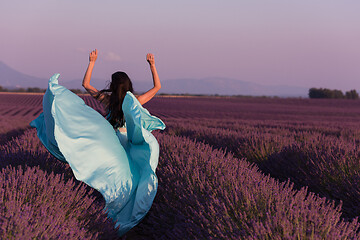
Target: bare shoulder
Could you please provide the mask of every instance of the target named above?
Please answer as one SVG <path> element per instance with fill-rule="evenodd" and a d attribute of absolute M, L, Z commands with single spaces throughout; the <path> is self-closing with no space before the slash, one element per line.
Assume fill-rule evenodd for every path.
<path fill-rule="evenodd" d="M 101 103 L 105 106 L 107 106 L 109 104 L 110 98 L 109 94 L 105 93 L 98 92 L 98 93 L 95 97 L 96 100 L 100 101 L 100 103 Z"/>

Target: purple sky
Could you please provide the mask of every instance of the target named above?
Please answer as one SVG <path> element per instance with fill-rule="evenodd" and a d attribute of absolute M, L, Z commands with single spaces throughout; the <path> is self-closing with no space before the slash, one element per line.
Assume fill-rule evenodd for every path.
<path fill-rule="evenodd" d="M 118 70 L 126 71 L 134 81 L 151 81 L 151 76 L 145 58 L 147 52 L 154 53 L 161 80 L 183 78 L 224 77 L 265 84 L 282 84 L 306 87 L 325 87 L 345 90 L 354 89 L 360 90 L 360 4 L 359 0 L 272 0 L 225 0 L 167 1 L 163 0 L 126 2 L 115 0 L 33 0 L 29 1 L 11 0 L 1 0 L 0 5 L 0 60 L 19 71 L 35 76 L 47 78 L 56 72 L 60 72 L 64 81 L 82 78 L 87 65 L 89 51 L 95 48 L 99 50 L 100 55 L 94 71 L 94 77 L 108 79 L 111 73 Z"/>

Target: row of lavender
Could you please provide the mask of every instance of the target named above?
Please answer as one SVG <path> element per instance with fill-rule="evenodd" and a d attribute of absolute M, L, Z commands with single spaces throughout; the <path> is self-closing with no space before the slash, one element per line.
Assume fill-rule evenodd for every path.
<path fill-rule="evenodd" d="M 201 97 L 197 98 L 193 97 L 158 97 L 144 105 L 152 113 L 163 118 L 192 119 L 240 120 L 290 120 L 295 122 L 322 121 L 331 121 L 338 124 L 345 122 L 358 122 L 360 118 L 360 108 L 356 101 L 347 100 L 321 99 L 288 99 L 254 98 L 217 98 Z M 0 115 L 4 116 L 13 117 L 20 116 L 25 117 L 29 116 L 36 117 L 41 111 L 42 95 L 10 94 L 0 94 Z M 101 112 L 103 111 L 102 105 L 88 95 L 83 95 L 82 97 L 89 106 Z"/>
<path fill-rule="evenodd" d="M 254 102 L 248 100 L 220 99 L 223 109 L 213 98 L 206 109 L 205 99 L 176 99 L 158 98 L 147 105 L 150 111 L 162 116 L 168 126 L 166 133 L 156 135 L 160 143 L 160 162 L 157 173 L 159 177 L 159 190 L 153 206 L 146 218 L 126 236 L 131 238 L 190 239 L 221 238 L 226 239 L 237 238 L 284 239 L 303 238 L 354 239 L 358 238 L 359 224 L 356 219 L 351 222 L 342 222 L 340 207 L 300 187 L 311 185 L 305 182 L 294 181 L 298 190 L 293 190 L 290 182 L 280 183 L 276 180 L 259 172 L 254 165 L 250 165 L 243 157 L 255 162 L 266 172 L 272 171 L 268 166 L 276 165 L 281 167 L 274 172 L 282 172 L 289 156 L 285 155 L 282 160 L 276 154 L 281 153 L 284 146 L 294 140 L 299 143 L 309 144 L 309 139 L 318 133 L 319 141 L 312 146 L 316 150 L 321 144 L 320 140 L 338 138 L 339 157 L 343 152 L 341 143 L 357 143 L 356 111 L 345 111 L 346 118 L 340 114 L 342 106 L 331 112 L 329 108 L 317 115 L 317 119 L 305 117 L 290 109 L 283 101 L 275 99 L 271 105 L 256 98 Z M 1 218 L 1 236 L 14 239 L 31 234 L 36 237 L 50 238 L 49 236 L 92 238 L 115 237 L 115 231 L 111 222 L 107 221 L 102 211 L 103 202 L 96 192 L 75 181 L 69 168 L 49 155 L 37 138 L 34 129 L 26 129 L 28 120 L 20 121 L 29 115 L 16 114 L 10 118 L 6 116 L 0 119 L 2 128 L 0 132 L 1 146 L 0 153 L 2 193 Z M 257 118 L 263 119 L 264 115 L 256 114 L 257 109 L 274 109 L 284 115 L 272 116 L 268 110 L 268 117 L 279 118 L 275 121 L 253 121 Z M 73 197 L 57 202 L 52 194 L 58 194 L 55 189 L 64 189 L 65 194 Z M 236 105 L 244 107 L 249 103 L 247 116 L 233 109 Z M 227 114 L 228 118 L 222 118 L 211 112 L 212 106 L 218 111 Z M 236 156 L 227 155 L 221 150 L 215 150 L 208 145 L 233 152 Z M 330 120 L 325 128 L 319 121 L 325 116 Z M 50 224 L 44 234 L 36 226 Z M 337 119 L 342 117 L 346 130 L 339 126 Z M 184 135 L 199 141 L 206 141 L 206 144 L 183 138 Z M 30 181 L 36 183 L 34 188 L 25 184 Z M 19 213 L 25 209 L 28 214 L 24 217 Z M 319 169 L 320 174 L 327 169 L 326 165 Z M 95 101 L 92 107 L 102 110 Z M 46 194 L 38 194 L 37 188 L 42 189 Z M 282 121 L 286 114 L 286 119 L 298 119 L 290 121 Z M 61 219 L 53 224 L 49 219 Z M 351 187 L 356 187 L 353 181 L 349 179 Z M 17 222 L 21 222 L 25 227 L 19 228 Z M 62 228 L 58 229 L 59 223 L 65 222 Z M 297 151 L 288 151 L 296 157 Z M 272 173 L 278 179 L 287 179 L 282 177 Z M 272 163 L 267 156 L 274 156 Z M 60 208 L 56 213 L 49 210 Z M 330 199 L 338 198 L 324 194 Z M 263 167 L 262 163 L 269 163 L 267 167 Z M 84 97 L 87 103 L 93 101 Z M 309 108 L 298 111 L 308 112 Z M 292 172 L 297 178 L 298 171 Z M 201 120 L 189 119 L 193 116 Z M 340 168 L 345 166 L 338 162 Z M 74 196 L 67 192 L 75 192 Z M 17 122 L 13 127 L 11 122 Z"/>
<path fill-rule="evenodd" d="M 155 132 L 161 147 L 158 171 L 159 183 L 158 193 L 150 212 L 140 224 L 127 234 L 126 238 L 165 239 L 235 239 L 243 238 L 264 239 L 292 239 L 296 238 L 333 239 L 356 239 L 360 237 L 358 231 L 360 224 L 357 220 L 345 223 L 341 218 L 340 207 L 335 207 L 334 203 L 316 196 L 305 189 L 294 190 L 290 182 L 280 182 L 259 172 L 255 166 L 242 159 L 238 159 L 220 150 L 215 150 L 206 144 L 198 143 L 188 139 Z M 108 221 L 102 209 L 105 204 L 98 194 L 81 183 L 75 181 L 68 166 L 50 156 L 38 140 L 34 129 L 30 129 L 0 147 L 0 161 L 1 165 L 0 180 L 1 191 L 0 206 L 1 226 L 0 237 L 8 239 L 33 238 L 71 238 L 92 239 L 105 238 L 112 239 L 116 238 L 116 232 L 112 223 Z"/>
<path fill-rule="evenodd" d="M 8 141 L 0 145 L 0 187 L 1 191 L 0 200 L 0 239 L 96 239 L 105 235 L 116 238 L 116 233 L 113 223 L 107 219 L 103 211 L 104 204 L 101 197 L 93 190 L 82 183 L 76 181 L 68 165 L 55 159 L 43 146 L 38 139 L 34 129 L 26 129 L 10 140 L 8 134 L 1 134 L 2 139 Z M 0 117 L 0 123 L 4 123 Z"/>
<path fill-rule="evenodd" d="M 168 120 L 168 126 L 167 133 L 172 135 L 185 136 L 210 145 L 216 148 L 225 150 L 232 153 L 238 158 L 245 158 L 250 162 L 255 163 L 264 173 L 268 173 L 273 177 L 282 181 L 289 179 L 294 183 L 296 188 L 307 187 L 311 191 L 329 199 L 335 200 L 343 203 L 343 217 L 352 218 L 360 215 L 360 129 L 355 125 L 344 128 L 339 126 L 326 126 L 322 123 L 302 123 L 298 124 L 272 121 L 262 122 L 237 122 L 227 123 L 223 121 L 205 120 L 188 123 Z"/>
<path fill-rule="evenodd" d="M 68 165 L 55 159 L 48 152 L 40 142 L 36 135 L 36 131 L 28 126 L 30 121 L 37 117 L 42 110 L 42 95 L 18 94 L 0 94 L 0 186 L 1 191 L 0 204 L 0 239 L 116 239 L 117 235 L 114 223 L 107 218 L 103 210 L 104 206 L 104 201 L 98 192 L 79 182 L 75 179 Z"/>

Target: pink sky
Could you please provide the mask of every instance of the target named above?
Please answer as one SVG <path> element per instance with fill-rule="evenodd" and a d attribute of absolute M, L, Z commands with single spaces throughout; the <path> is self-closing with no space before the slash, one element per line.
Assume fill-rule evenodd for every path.
<path fill-rule="evenodd" d="M 126 71 L 134 81 L 150 81 L 151 77 L 145 58 L 147 52 L 154 52 L 161 80 L 183 78 L 224 77 L 265 84 L 282 84 L 306 87 L 325 87 L 345 90 L 354 89 L 360 90 L 360 47 L 360 1 L 310 0 L 295 1 L 291 0 L 250 0 L 240 1 L 236 0 L 222 1 L 206 0 L 188 1 L 134 1 L 129 3 L 113 0 L 98 1 L 94 0 L 34 0 L 30 1 L 6 0 L 0 2 L 0 60 L 19 71 L 34 76 L 47 78 L 55 72 L 60 72 L 63 81 L 82 78 L 87 64 L 88 52 L 96 47 L 100 53 L 93 77 L 107 79 L 113 71 L 120 70 Z"/>

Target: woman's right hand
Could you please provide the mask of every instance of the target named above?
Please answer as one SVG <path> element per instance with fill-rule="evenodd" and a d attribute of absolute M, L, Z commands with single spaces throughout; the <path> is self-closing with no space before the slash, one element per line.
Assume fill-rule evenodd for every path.
<path fill-rule="evenodd" d="M 89 55 L 89 62 L 95 62 L 97 58 L 97 53 L 98 55 L 97 50 L 96 48 L 95 50 L 91 51 Z"/>
<path fill-rule="evenodd" d="M 147 59 L 147 61 L 150 65 L 151 66 L 155 65 L 155 62 L 154 55 L 150 53 L 148 53 L 146 57 Z"/>

